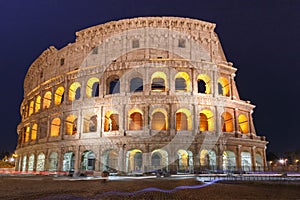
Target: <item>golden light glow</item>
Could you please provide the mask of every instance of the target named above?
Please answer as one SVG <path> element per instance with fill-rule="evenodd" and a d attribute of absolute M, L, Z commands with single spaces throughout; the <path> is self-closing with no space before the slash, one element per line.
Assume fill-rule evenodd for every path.
<path fill-rule="evenodd" d="M 48 93 L 47 91 L 44 95 L 43 102 L 43 109 L 45 109 L 49 108 L 51 104 L 52 94 L 49 90 Z"/>
<path fill-rule="evenodd" d="M 93 85 L 96 83 L 100 84 L 99 83 L 99 79 L 94 77 L 93 77 L 89 79 L 86 86 L 86 95 L 88 98 L 93 97 Z"/>
<path fill-rule="evenodd" d="M 167 130 L 168 128 L 168 119 L 167 117 L 168 115 L 165 109 L 158 108 L 154 110 L 153 111 L 151 115 L 151 129 L 154 130 Z"/>
<path fill-rule="evenodd" d="M 39 112 L 41 104 L 41 96 L 37 96 L 36 99 L 35 108 L 35 112 Z"/>
<path fill-rule="evenodd" d="M 189 77 L 188 73 L 184 72 L 178 72 L 175 77 L 175 81 L 176 83 L 176 79 L 179 78 L 183 78 L 185 80 L 186 88 L 184 90 L 178 89 L 175 90 L 178 92 L 182 91 L 189 92 L 191 91 L 191 84 L 190 75 Z"/>
<path fill-rule="evenodd" d="M 60 126 L 61 122 L 59 118 L 54 118 L 51 123 L 51 127 L 50 136 L 53 137 L 59 136 L 60 132 Z"/>
<path fill-rule="evenodd" d="M 167 83 L 167 77 L 165 73 L 163 72 L 158 71 L 158 72 L 153 73 L 151 77 L 152 92 L 153 91 L 162 92 L 167 90 L 168 86 Z M 160 88 L 153 88 L 153 84 L 154 86 L 155 84 L 153 81 L 153 79 L 163 79 L 164 81 L 163 85 L 160 86 L 164 87 L 164 89 Z"/>
<path fill-rule="evenodd" d="M 119 115 L 117 111 L 115 111 L 109 110 L 111 111 L 107 111 L 105 115 L 104 124 L 104 130 L 105 132 L 110 131 L 115 131 L 119 130 Z"/>
<path fill-rule="evenodd" d="M 230 113 L 226 112 L 225 111 L 222 115 L 222 131 L 225 132 L 233 132 L 233 119 Z"/>
<path fill-rule="evenodd" d="M 32 141 L 36 140 L 37 135 L 38 125 L 36 123 L 32 126 L 31 135 L 31 139 Z"/>
<path fill-rule="evenodd" d="M 188 109 L 182 108 L 180 109 L 176 112 L 176 130 L 192 130 L 192 117 L 191 113 Z"/>
<path fill-rule="evenodd" d="M 66 126 L 65 133 L 67 135 L 73 135 L 77 133 L 77 117 L 74 115 L 70 115 L 66 118 L 65 125 Z"/>
<path fill-rule="evenodd" d="M 222 94 L 218 93 L 221 95 L 226 96 L 230 96 L 230 86 L 229 82 L 226 78 L 222 77 L 221 76 L 218 80 L 218 82 L 222 87 Z"/>
<path fill-rule="evenodd" d="M 79 82 L 75 82 L 71 84 L 69 90 L 68 100 L 70 101 L 74 101 L 76 96 L 76 90 L 81 87 L 80 83 Z"/>
<path fill-rule="evenodd" d="M 30 127 L 29 124 L 26 128 L 25 133 L 25 142 L 28 142 L 29 140 L 30 131 Z"/>
<path fill-rule="evenodd" d="M 179 151 L 178 149 L 178 154 L 181 161 L 181 166 L 188 167 L 189 162 L 188 161 L 188 155 L 187 151 L 180 149 Z"/>
<path fill-rule="evenodd" d="M 204 149 L 204 151 L 203 149 L 200 153 L 200 165 L 205 166 L 209 165 L 208 164 L 208 159 L 207 154 L 208 156 L 208 151 Z"/>
<path fill-rule="evenodd" d="M 55 106 L 56 105 L 60 105 L 62 103 L 63 99 L 64 91 L 64 87 L 60 86 L 60 88 L 59 86 L 55 92 L 54 99 Z"/>
<path fill-rule="evenodd" d="M 241 115 L 240 114 L 238 118 L 239 124 L 240 132 L 245 134 L 248 133 L 249 133 L 249 129 L 248 120 L 246 116 L 242 114 Z"/>
<path fill-rule="evenodd" d="M 34 110 L 34 101 L 30 101 L 29 110 L 29 116 L 31 116 L 33 114 Z"/>
<path fill-rule="evenodd" d="M 131 130 L 142 130 L 143 126 L 143 113 L 140 109 L 135 108 L 131 109 L 128 113 L 128 129 Z"/>
<path fill-rule="evenodd" d="M 201 74 L 199 75 L 198 75 L 197 79 L 198 81 L 202 80 L 204 81 L 206 85 L 205 85 L 206 87 L 205 94 L 210 94 L 211 92 L 211 84 L 210 80 L 211 81 L 209 76 L 205 74 Z"/>
<path fill-rule="evenodd" d="M 199 130 L 202 131 L 214 131 L 214 119 L 212 111 L 208 110 L 209 109 L 205 109 L 200 112 L 200 123 Z"/>

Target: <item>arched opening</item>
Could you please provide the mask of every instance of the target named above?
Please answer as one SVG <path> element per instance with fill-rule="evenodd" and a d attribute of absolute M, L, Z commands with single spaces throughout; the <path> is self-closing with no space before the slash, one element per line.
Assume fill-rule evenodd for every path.
<path fill-rule="evenodd" d="M 64 99 L 64 87 L 61 86 L 57 88 L 55 92 L 54 99 L 54 104 L 57 105 L 61 105 L 59 104 L 63 103 Z"/>
<path fill-rule="evenodd" d="M 31 116 L 34 112 L 34 101 L 30 101 L 29 108 L 29 116 Z"/>
<path fill-rule="evenodd" d="M 246 116 L 242 114 L 241 115 L 240 114 L 238 118 L 239 124 L 239 130 L 240 132 L 245 134 L 249 133 L 249 129 L 248 120 Z"/>
<path fill-rule="evenodd" d="M 226 78 L 222 77 L 221 76 L 218 80 L 218 94 L 220 95 L 229 97 L 230 95 L 230 86 L 229 82 Z"/>
<path fill-rule="evenodd" d="M 104 153 L 103 162 L 103 169 L 113 173 L 117 172 L 118 168 L 118 154 L 116 150 L 109 150 Z"/>
<path fill-rule="evenodd" d="M 51 137 L 55 137 L 60 135 L 60 126 L 61 122 L 59 118 L 54 118 L 51 123 L 51 128 L 50 135 Z"/>
<path fill-rule="evenodd" d="M 39 112 L 40 111 L 41 101 L 41 96 L 37 96 L 36 99 L 35 108 L 35 112 Z"/>
<path fill-rule="evenodd" d="M 236 170 L 236 157 L 234 152 L 230 151 L 224 151 L 223 154 L 223 170 L 228 171 L 232 171 Z"/>
<path fill-rule="evenodd" d="M 49 90 L 48 93 L 47 91 L 44 95 L 43 102 L 43 109 L 45 109 L 49 108 L 51 104 L 52 94 Z"/>
<path fill-rule="evenodd" d="M 68 97 L 69 101 L 72 101 L 80 99 L 81 95 L 81 84 L 79 82 L 75 82 L 71 84 L 69 89 L 69 93 Z"/>
<path fill-rule="evenodd" d="M 151 168 L 148 170 L 164 169 L 168 170 L 168 154 L 165 150 L 161 149 L 157 149 L 153 151 L 152 150 L 151 157 Z"/>
<path fill-rule="evenodd" d="M 208 75 L 204 74 L 199 74 L 201 75 L 198 75 L 197 79 L 198 93 L 209 94 L 211 93 L 211 89 L 210 78 Z"/>
<path fill-rule="evenodd" d="M 89 114 L 85 114 L 83 118 L 84 121 L 83 126 L 83 132 L 85 133 L 92 132 L 96 132 L 97 130 L 97 115 Z"/>
<path fill-rule="evenodd" d="M 33 124 L 31 131 L 31 141 L 35 141 L 37 136 L 37 132 L 38 126 L 35 122 L 35 124 Z"/>
<path fill-rule="evenodd" d="M 29 156 L 28 163 L 28 172 L 32 172 L 33 171 L 34 163 L 34 156 L 35 158 L 34 154 L 30 154 Z"/>
<path fill-rule="evenodd" d="M 151 91 L 158 92 L 162 92 L 166 91 L 166 85 L 167 81 L 165 80 L 167 80 L 166 75 L 164 72 L 156 72 L 152 74 L 151 79 Z"/>
<path fill-rule="evenodd" d="M 128 126 L 129 130 L 142 130 L 143 128 L 143 118 L 142 111 L 141 111 L 138 109 L 133 109 L 129 111 Z"/>
<path fill-rule="evenodd" d="M 26 170 L 27 161 L 27 157 L 25 154 L 23 157 L 22 167 L 22 171 L 25 172 Z"/>
<path fill-rule="evenodd" d="M 127 171 L 133 173 L 138 173 L 142 172 L 143 168 L 142 170 L 143 160 L 142 155 L 142 151 L 137 149 L 135 149 L 127 151 L 126 156 L 126 163 Z"/>
<path fill-rule="evenodd" d="M 45 161 L 45 155 L 42 153 L 40 153 L 37 158 L 37 162 L 36 169 L 37 172 L 44 171 Z"/>
<path fill-rule="evenodd" d="M 94 97 L 98 97 L 99 95 L 99 79 L 94 77 L 92 78 L 91 78 L 87 81 L 86 90 L 86 96 L 89 98 Z"/>
<path fill-rule="evenodd" d="M 64 154 L 63 165 L 63 171 L 74 171 L 75 155 L 73 152 L 68 152 Z"/>
<path fill-rule="evenodd" d="M 130 92 L 142 92 L 143 90 L 143 79 L 138 77 L 134 77 L 136 78 L 132 78 L 130 81 Z"/>
<path fill-rule="evenodd" d="M 250 152 L 241 152 L 242 169 L 244 171 L 251 171 L 252 169 L 251 155 Z"/>
<path fill-rule="evenodd" d="M 74 115 L 70 115 L 66 118 L 65 125 L 65 134 L 68 135 L 75 135 L 77 132 L 77 117 Z"/>
<path fill-rule="evenodd" d="M 105 132 L 112 131 L 118 131 L 119 129 L 119 114 L 115 111 L 107 111 L 105 115 L 104 124 L 104 130 Z"/>
<path fill-rule="evenodd" d="M 108 78 L 107 81 L 107 94 L 115 94 L 120 93 L 120 81 L 118 76 L 112 76 Z"/>
<path fill-rule="evenodd" d="M 191 151 L 188 151 L 181 149 L 177 151 L 178 163 L 178 171 L 181 172 L 186 173 L 191 172 L 191 168 L 193 167 L 193 155 Z"/>
<path fill-rule="evenodd" d="M 153 111 L 151 121 L 151 129 L 154 130 L 167 130 L 167 114 L 165 110 L 157 109 Z"/>
<path fill-rule="evenodd" d="M 56 152 L 52 152 L 49 157 L 49 171 L 57 171 L 58 163 L 58 154 Z"/>
<path fill-rule="evenodd" d="M 81 163 L 81 169 L 86 170 L 95 170 L 95 154 L 91 151 L 85 151 L 82 156 Z"/>
<path fill-rule="evenodd" d="M 256 153 L 255 156 L 255 163 L 256 161 L 255 165 L 256 171 L 263 171 L 264 170 L 263 167 L 263 163 L 262 156 L 258 153 Z"/>
<path fill-rule="evenodd" d="M 192 130 L 192 119 L 191 112 L 189 110 L 185 109 L 179 109 L 176 113 L 176 130 Z"/>
<path fill-rule="evenodd" d="M 190 78 L 188 74 L 189 73 L 183 72 L 178 72 L 175 77 L 175 91 L 178 92 L 190 92 L 191 90 L 191 83 Z"/>
<path fill-rule="evenodd" d="M 227 112 L 224 112 L 221 117 L 222 128 L 222 132 L 233 132 L 233 119 L 231 114 Z"/>
<path fill-rule="evenodd" d="M 212 170 L 216 169 L 216 155 L 214 151 L 212 150 L 209 151 L 204 149 L 205 150 L 201 150 L 200 155 L 200 163 L 201 167 L 207 169 Z"/>
<path fill-rule="evenodd" d="M 202 131 L 214 131 L 214 119 L 212 111 L 208 110 L 209 109 L 205 109 L 200 112 L 200 117 L 199 115 L 200 121 L 199 130 Z"/>
<path fill-rule="evenodd" d="M 25 127 L 25 142 L 28 142 L 29 141 L 30 133 L 30 126 L 29 125 Z"/>

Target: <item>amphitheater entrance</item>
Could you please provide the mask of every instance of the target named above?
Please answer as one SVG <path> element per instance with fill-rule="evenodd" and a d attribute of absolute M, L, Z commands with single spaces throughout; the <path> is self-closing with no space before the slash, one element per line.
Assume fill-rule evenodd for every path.
<path fill-rule="evenodd" d="M 37 158 L 36 171 L 41 172 L 39 171 L 44 171 L 45 161 L 45 155 L 42 153 L 40 153 Z"/>
<path fill-rule="evenodd" d="M 63 167 L 63 171 L 74 171 L 75 156 L 73 152 L 68 152 L 64 154 Z"/>
<path fill-rule="evenodd" d="M 126 166 L 127 172 L 132 173 L 141 173 L 143 169 L 142 170 L 143 160 L 142 155 L 142 151 L 138 149 L 135 149 L 127 151 L 126 156 Z"/>
<path fill-rule="evenodd" d="M 255 156 L 255 163 L 256 161 L 255 166 L 255 170 L 258 171 L 263 171 L 264 170 L 263 167 L 263 163 L 262 156 L 261 155 L 257 153 Z"/>
<path fill-rule="evenodd" d="M 236 170 L 236 157 L 234 152 L 230 151 L 224 151 L 223 154 L 223 170 L 228 171 L 232 171 Z"/>
<path fill-rule="evenodd" d="M 251 171 L 252 169 L 251 155 L 250 152 L 241 152 L 242 168 L 243 171 Z"/>
<path fill-rule="evenodd" d="M 58 162 L 58 154 L 56 152 L 52 152 L 49 157 L 49 171 L 55 171 L 57 170 Z"/>
<path fill-rule="evenodd" d="M 116 173 L 118 169 L 118 152 L 115 150 L 109 150 L 105 152 L 103 156 L 103 170 L 108 171 L 114 173 Z"/>
<path fill-rule="evenodd" d="M 157 150 L 152 151 L 151 156 L 151 170 L 163 169 L 168 170 L 168 154 L 165 150 L 161 149 L 157 149 Z"/>
<path fill-rule="evenodd" d="M 95 170 L 95 154 L 91 151 L 86 151 L 82 154 L 81 165 L 81 169 L 84 170 Z"/>
<path fill-rule="evenodd" d="M 212 150 L 209 151 L 205 149 L 203 149 L 202 151 L 201 149 L 200 156 L 200 166 L 201 170 L 215 170 L 216 168 L 216 153 Z"/>
<path fill-rule="evenodd" d="M 193 155 L 191 151 L 188 151 L 181 149 L 177 151 L 178 163 L 178 168 L 177 172 L 180 173 L 191 173 L 193 170 Z"/>
<path fill-rule="evenodd" d="M 29 156 L 28 165 L 28 172 L 33 171 L 34 161 L 35 157 L 34 154 L 32 154 Z"/>

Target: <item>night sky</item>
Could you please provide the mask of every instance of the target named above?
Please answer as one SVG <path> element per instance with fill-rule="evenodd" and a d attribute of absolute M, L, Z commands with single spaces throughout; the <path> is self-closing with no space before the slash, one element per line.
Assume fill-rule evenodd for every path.
<path fill-rule="evenodd" d="M 84 1 L 74 0 L 25 0 L 14 0 L 10 1 L 0 0 L 0 71 L 1 75 L 0 82 L 2 92 L 1 99 L 1 113 L 0 150 L 14 151 L 17 140 L 16 126 L 20 121 L 19 107 L 23 98 L 23 80 L 30 65 L 45 49 L 52 45 L 59 49 L 75 41 L 75 32 L 82 29 L 114 20 L 143 16 L 170 16 L 189 17 L 215 23 L 217 24 L 216 31 L 219 37 L 228 61 L 232 62 L 237 69 L 236 81 L 241 99 L 250 100 L 252 104 L 256 105 L 253 116 L 257 134 L 266 136 L 269 143 L 268 150 L 280 153 L 300 149 L 300 83 L 299 79 L 300 71 L 300 0 L 211 0 L 207 1 L 195 0 L 151 0 L 147 1 L 139 0 L 111 0 L 107 1 L 93 0 Z"/>

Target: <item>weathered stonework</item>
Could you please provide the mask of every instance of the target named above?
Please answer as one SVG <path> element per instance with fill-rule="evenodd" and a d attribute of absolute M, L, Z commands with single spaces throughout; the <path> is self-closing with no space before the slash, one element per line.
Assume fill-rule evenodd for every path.
<path fill-rule="evenodd" d="M 18 157 L 16 169 L 22 171 L 43 171 L 116 170 L 130 173 L 145 172 L 160 168 L 165 168 L 173 172 L 209 169 L 214 170 L 263 170 L 266 165 L 265 147 L 267 143 L 264 137 L 256 135 L 252 117 L 254 106 L 247 101 L 240 100 L 234 79 L 236 70 L 231 62 L 227 62 L 217 35 L 214 31 L 215 24 L 187 18 L 169 17 L 142 17 L 111 22 L 86 29 L 76 33 L 76 41 L 59 50 L 51 46 L 40 55 L 31 65 L 24 80 L 24 99 L 21 106 L 22 119 L 17 129 L 19 136 L 17 150 Z M 132 90 L 133 85 L 138 83 L 142 80 L 142 89 Z M 137 83 L 132 81 L 138 77 Z"/>

